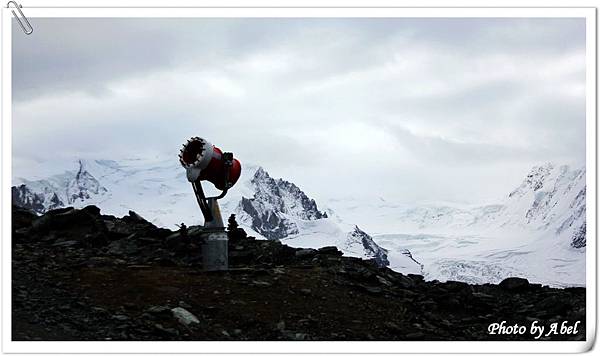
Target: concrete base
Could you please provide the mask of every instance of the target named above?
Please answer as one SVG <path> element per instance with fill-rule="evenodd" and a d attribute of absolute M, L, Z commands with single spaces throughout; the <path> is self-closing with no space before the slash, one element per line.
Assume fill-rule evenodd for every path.
<path fill-rule="evenodd" d="M 217 230 L 210 230 L 202 232 L 203 239 L 202 252 L 203 269 L 207 271 L 228 270 L 228 240 L 227 233 L 222 229 Z"/>

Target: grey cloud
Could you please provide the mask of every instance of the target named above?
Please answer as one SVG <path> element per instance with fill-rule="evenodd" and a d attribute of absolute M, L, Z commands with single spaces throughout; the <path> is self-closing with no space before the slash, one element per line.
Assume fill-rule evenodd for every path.
<path fill-rule="evenodd" d="M 338 193 L 364 191 L 364 181 L 374 181 L 384 194 L 409 199 L 456 199 L 471 190 L 469 200 L 503 194 L 533 164 L 545 161 L 583 162 L 585 158 L 585 97 L 581 89 L 585 84 L 585 23 L 583 19 L 428 18 L 394 19 L 35 19 L 36 33 L 30 37 L 13 30 L 13 159 L 28 162 L 56 157 L 83 156 L 113 158 L 176 153 L 181 141 L 191 135 L 202 135 L 247 161 L 260 164 L 296 182 L 315 195 L 330 196 L 334 185 Z M 477 186 L 463 184 L 472 175 L 483 181 Z M 510 171 L 513 178 L 497 178 Z M 435 180 L 442 172 L 446 180 Z"/>

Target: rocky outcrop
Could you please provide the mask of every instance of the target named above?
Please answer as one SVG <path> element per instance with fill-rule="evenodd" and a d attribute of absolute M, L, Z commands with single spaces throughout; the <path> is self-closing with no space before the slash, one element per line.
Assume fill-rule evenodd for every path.
<path fill-rule="evenodd" d="M 347 244 L 350 245 L 356 242 L 362 245 L 367 257 L 372 259 L 376 262 L 378 266 L 384 267 L 389 265 L 389 262 L 387 258 L 387 250 L 386 250 L 375 243 L 371 237 L 365 232 L 361 230 L 357 225 L 354 230 L 348 234 L 348 240 Z"/>
<path fill-rule="evenodd" d="M 582 248 L 586 246 L 586 225 L 584 222 L 573 234 L 571 242 L 571 246 L 575 248 Z"/>

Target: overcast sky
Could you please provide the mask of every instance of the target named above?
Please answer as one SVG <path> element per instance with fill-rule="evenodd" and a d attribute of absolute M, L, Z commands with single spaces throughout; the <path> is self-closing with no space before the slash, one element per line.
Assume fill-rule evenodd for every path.
<path fill-rule="evenodd" d="M 15 175 L 47 159 L 70 160 L 80 157 L 114 159 L 142 156 L 176 156 L 182 142 L 190 136 L 202 136 L 223 149 L 232 151 L 241 161 L 263 165 L 274 176 L 288 178 L 317 199 L 361 195 L 383 196 L 395 201 L 439 200 L 478 203 L 499 199 L 509 193 L 533 165 L 549 161 L 579 165 L 585 164 L 585 19 L 575 19 L 189 19 L 34 19 L 35 33 L 26 37 L 13 21 L 13 152 Z"/>

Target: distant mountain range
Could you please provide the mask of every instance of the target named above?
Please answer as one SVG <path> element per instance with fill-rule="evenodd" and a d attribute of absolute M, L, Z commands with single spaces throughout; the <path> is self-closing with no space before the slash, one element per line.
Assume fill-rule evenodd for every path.
<path fill-rule="evenodd" d="M 586 170 L 546 164 L 532 169 L 519 186 L 507 195 L 501 203 L 481 206 L 438 204 L 403 205 L 389 202 L 384 198 L 362 201 L 351 199 L 316 202 L 290 181 L 272 178 L 266 170 L 259 166 L 245 165 L 239 182 L 220 203 L 224 218 L 234 213 L 241 226 L 260 238 L 277 239 L 295 247 L 321 247 L 335 244 L 345 255 L 374 259 L 379 263 L 405 273 L 421 273 L 430 279 L 455 279 L 473 283 L 496 282 L 510 275 L 522 276 L 556 285 L 580 285 L 585 282 L 586 212 Z M 74 165 L 74 169 L 46 176 L 38 179 L 13 178 L 13 202 L 39 213 L 62 206 L 82 207 L 91 203 L 101 207 L 104 213 L 122 216 L 133 210 L 157 225 L 170 227 L 181 222 L 191 225 L 202 223 L 201 216 L 183 169 L 173 160 L 132 160 L 119 161 L 99 160 L 78 160 Z"/>
<path fill-rule="evenodd" d="M 567 166 L 545 165 L 532 168 L 518 187 L 506 195 L 499 204 L 480 206 L 429 204 L 410 207 L 382 202 L 375 202 L 379 207 L 365 205 L 362 211 L 368 215 L 365 228 L 371 231 L 375 241 L 381 246 L 387 249 L 392 269 L 398 269 L 394 257 L 408 249 L 423 266 L 425 276 L 430 279 L 457 280 L 473 283 L 496 283 L 508 276 L 517 276 L 556 286 L 585 286 L 586 224 L 586 168 L 572 169 Z M 346 219 L 355 218 L 353 206 L 347 202 L 335 202 L 331 205 Z"/>

